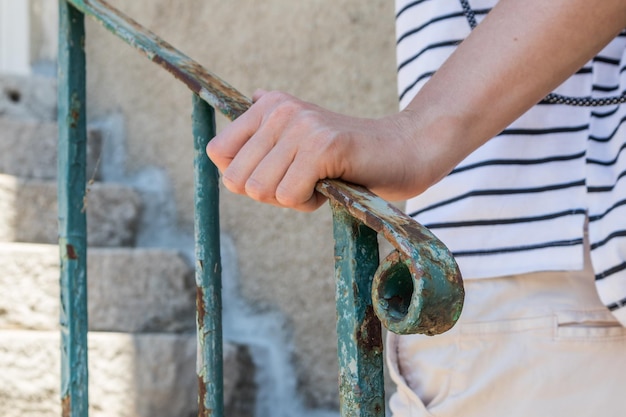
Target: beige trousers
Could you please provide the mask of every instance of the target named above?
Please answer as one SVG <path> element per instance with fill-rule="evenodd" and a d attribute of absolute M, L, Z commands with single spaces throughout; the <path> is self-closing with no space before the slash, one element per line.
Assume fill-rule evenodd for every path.
<path fill-rule="evenodd" d="M 391 376 L 398 387 L 389 404 L 394 417 L 626 417 L 626 331 L 601 304 L 594 287 L 593 276 L 587 259 L 585 271 L 538 273 L 492 279 L 466 280 L 466 303 L 463 314 L 455 327 L 445 334 L 431 337 L 421 335 L 401 336 L 389 334 L 387 340 L 387 358 Z"/>

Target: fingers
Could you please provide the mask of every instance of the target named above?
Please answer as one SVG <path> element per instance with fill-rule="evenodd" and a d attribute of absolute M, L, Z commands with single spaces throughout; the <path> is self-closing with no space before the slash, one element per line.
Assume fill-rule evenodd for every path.
<path fill-rule="evenodd" d="M 314 191 L 314 187 L 321 177 L 315 168 L 315 158 L 308 152 L 304 152 L 297 141 L 287 139 L 279 140 L 262 136 L 270 134 L 269 129 L 262 128 L 245 145 L 235 159 L 223 174 L 223 182 L 228 189 L 234 192 L 248 196 L 254 200 L 282 207 L 287 207 L 303 211 L 311 211 L 317 209 L 326 199 Z M 286 129 L 286 137 L 298 137 L 289 133 L 289 129 Z"/>
<path fill-rule="evenodd" d="M 303 211 L 313 211 L 324 202 L 325 198 L 313 190 L 321 176 L 311 166 L 311 162 L 298 157 L 299 143 L 306 140 L 307 134 L 297 128 L 296 117 L 303 109 L 304 103 L 286 94 L 259 90 L 253 96 L 254 103 L 249 110 L 228 126 L 207 145 L 207 153 L 222 173 L 222 179 L 226 188 L 233 192 L 245 195 L 262 202 Z"/>
<path fill-rule="evenodd" d="M 254 111 L 254 105 L 251 108 L 240 116 L 232 123 L 228 125 L 207 144 L 206 151 L 209 157 L 222 173 L 226 169 L 245 144 L 258 129 L 262 121 L 262 115 L 259 111 Z"/>
<path fill-rule="evenodd" d="M 246 182 L 245 189 L 245 194 L 258 201 L 272 204 L 282 207 L 287 207 L 303 211 L 313 211 L 323 204 L 327 199 L 315 191 L 315 187 L 320 178 L 319 173 L 314 169 L 315 165 L 312 160 L 307 160 L 306 156 L 293 146 L 282 146 L 278 145 L 259 164 Z"/>
<path fill-rule="evenodd" d="M 253 174 L 257 168 L 268 156 L 273 149 L 275 144 L 273 133 L 266 128 L 262 127 L 243 144 L 234 157 L 226 167 L 222 169 L 222 180 L 226 188 L 235 193 L 248 195 L 253 198 L 263 202 L 268 202 L 261 191 L 257 194 L 249 194 L 250 189 L 247 186 Z M 282 177 L 286 169 L 282 166 L 287 162 L 282 162 L 278 161 L 279 164 L 273 165 L 265 169 L 260 179 L 258 174 L 256 181 L 262 182 L 267 186 L 272 186 L 266 183 L 271 182 L 274 186 Z"/>
<path fill-rule="evenodd" d="M 244 193 L 250 197 L 258 201 L 277 205 L 281 205 L 277 197 L 277 191 L 289 167 L 293 160 L 295 149 L 287 144 L 281 144 L 279 143 L 271 149 L 251 167 L 252 169 L 244 179 Z M 233 167 L 234 163 L 229 169 Z"/>
<path fill-rule="evenodd" d="M 275 125 L 274 129 L 281 128 L 274 123 L 277 118 L 274 114 L 274 109 L 279 102 L 287 99 L 287 95 L 280 93 L 274 93 L 274 97 L 263 90 L 256 90 L 254 103 L 248 110 L 227 126 L 217 135 L 211 140 L 207 146 L 207 154 L 216 165 L 221 172 L 224 172 L 243 147 L 263 125 L 268 119 Z M 264 96 L 269 97 L 262 101 L 260 100 Z"/>
<path fill-rule="evenodd" d="M 244 194 L 263 202 L 276 203 L 273 199 L 275 187 L 282 178 L 293 158 L 292 154 L 293 150 L 290 145 L 293 141 L 281 140 L 296 108 L 291 105 L 281 104 L 293 99 L 286 96 L 275 94 L 263 100 L 259 100 L 241 117 L 246 116 L 235 121 L 230 129 L 225 129 L 217 140 L 231 141 L 230 145 L 223 147 L 222 152 L 232 152 L 232 155 L 224 155 L 226 160 L 231 159 L 222 167 L 218 167 L 222 170 L 224 184 L 230 191 L 240 194 Z M 264 162 L 271 153 L 271 163 Z"/>
<path fill-rule="evenodd" d="M 300 211 L 313 211 L 320 207 L 327 199 L 315 190 L 315 186 L 321 177 L 318 173 L 312 170 L 310 165 L 300 153 L 290 166 L 276 189 L 276 199 L 281 206 L 294 208 Z"/>

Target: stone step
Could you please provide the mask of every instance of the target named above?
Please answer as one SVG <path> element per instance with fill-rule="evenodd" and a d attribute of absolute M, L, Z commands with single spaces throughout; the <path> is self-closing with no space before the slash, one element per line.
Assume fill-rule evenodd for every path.
<path fill-rule="evenodd" d="M 52 181 L 22 179 L 12 176 L 0 174 L 0 241 L 9 241 L 57 244 L 58 236 L 56 182 Z M 114 246 L 130 246 L 134 245 L 141 209 L 141 199 L 134 190 L 126 186 L 110 183 L 94 183 L 87 186 L 88 190 L 86 206 L 89 245 L 109 247 Z"/>
<path fill-rule="evenodd" d="M 197 415 L 196 339 L 195 334 L 129 334 L 92 332 L 88 335 L 90 417 L 164 417 Z M 60 395 L 60 333 L 49 331 L 18 331 L 0 330 L 0 415 L 4 417 L 57 417 L 61 415 Z M 251 407 L 237 407 L 238 404 L 254 404 L 254 397 L 243 398 L 239 393 L 242 386 L 254 376 L 254 368 L 245 347 L 226 344 L 224 348 L 225 402 L 228 407 L 225 414 L 234 417 L 251 417 L 253 414 L 240 412 Z M 231 413 L 231 409 L 239 412 Z"/>
<path fill-rule="evenodd" d="M 5 74 L 0 77 L 0 116 L 9 116 L 24 119 L 52 121 L 56 119 L 57 109 L 57 85 L 56 78 L 43 77 L 39 76 L 29 76 L 9 75 Z"/>
<path fill-rule="evenodd" d="M 22 120 L 12 117 L 0 117 L 0 173 L 8 174 L 23 178 L 36 179 L 55 179 L 57 171 L 57 156 L 58 128 L 55 122 L 31 120 Z M 100 181 L 100 161 L 102 146 L 102 136 L 98 130 L 90 129 L 88 133 L 87 144 L 87 163 L 86 172 L 87 178 Z"/>
<path fill-rule="evenodd" d="M 184 257 L 177 251 L 161 249 L 131 248 L 95 248 L 88 250 L 88 314 L 90 330 L 134 333 L 143 332 L 186 332 L 195 330 L 195 282 L 192 269 Z M 0 300 L 0 329 L 57 330 L 59 321 L 59 251 L 56 245 L 0 243 L 0 286 L 2 293 Z"/>

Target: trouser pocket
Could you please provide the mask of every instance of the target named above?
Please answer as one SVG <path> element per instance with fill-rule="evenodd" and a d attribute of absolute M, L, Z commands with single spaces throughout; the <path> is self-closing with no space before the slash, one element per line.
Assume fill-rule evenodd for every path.
<path fill-rule="evenodd" d="M 580 311 L 567 311 L 556 313 L 556 320 L 555 339 L 563 341 L 577 341 L 591 343 L 604 343 L 626 339 L 626 328 L 621 325 L 608 310 L 602 309 L 603 310 Z"/>
<path fill-rule="evenodd" d="M 605 310 L 568 311 L 540 317 L 482 322 L 463 323 L 455 334 L 424 338 L 416 337 L 406 340 L 403 350 L 409 349 L 418 359 L 408 360 L 403 357 L 399 368 L 397 354 L 391 355 L 396 365 L 392 375 L 399 387 L 390 404 L 395 417 L 525 417 L 586 416 L 623 417 L 626 409 L 626 401 L 620 381 L 626 373 L 626 330 Z M 438 378 L 433 369 L 442 369 Z M 435 394 L 423 396 L 424 390 Z M 388 348 L 397 348 L 396 343 Z"/>

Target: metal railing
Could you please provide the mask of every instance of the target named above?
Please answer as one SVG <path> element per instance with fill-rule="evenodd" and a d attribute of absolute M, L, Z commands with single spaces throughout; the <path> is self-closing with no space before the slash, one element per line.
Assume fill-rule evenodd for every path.
<path fill-rule="evenodd" d="M 215 108 L 232 120 L 246 111 L 252 102 L 233 88 L 145 28 L 101 0 L 59 0 L 60 17 L 58 71 L 59 149 L 58 158 L 59 240 L 61 263 L 61 324 L 62 346 L 61 399 L 63 417 L 84 417 L 88 416 L 86 226 L 85 210 L 86 184 L 86 87 L 84 15 L 89 15 L 104 25 L 108 30 L 174 75 L 193 92 L 193 130 L 195 153 L 195 220 L 198 354 L 199 416 L 223 417 L 223 389 L 221 307 L 221 278 L 218 201 L 218 172 L 205 153 L 206 144 L 215 134 Z M 329 198 L 334 224 L 340 407 L 341 416 L 368 417 L 385 416 L 381 322 L 392 332 L 436 334 L 446 331 L 456 322 L 462 308 L 464 293 L 458 268 L 448 249 L 426 229 L 394 207 L 361 187 L 334 180 L 323 180 L 318 183 L 317 190 Z M 390 241 L 396 250 L 379 265 L 377 234 Z"/>

